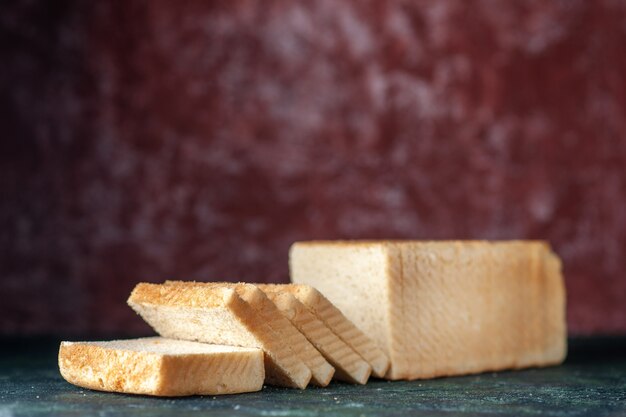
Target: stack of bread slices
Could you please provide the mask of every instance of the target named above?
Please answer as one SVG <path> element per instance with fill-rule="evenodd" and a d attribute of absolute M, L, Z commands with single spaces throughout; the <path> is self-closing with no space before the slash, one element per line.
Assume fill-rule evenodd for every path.
<path fill-rule="evenodd" d="M 197 282 L 167 281 L 162 284 L 141 283 L 136 286 L 127 302 L 161 336 L 148 338 L 104 342 L 62 342 L 58 360 L 61 373 L 67 381 L 83 387 L 100 390 L 150 395 L 175 396 L 201 394 L 208 395 L 257 391 L 265 384 L 303 389 L 310 384 L 323 387 L 333 379 L 356 384 L 365 384 L 371 375 L 383 378 L 390 365 L 387 355 L 318 291 L 307 285 L 285 284 L 281 285 L 216 282 Z"/>
<path fill-rule="evenodd" d="M 278 285 L 214 282 L 209 283 L 168 281 L 161 284 L 138 283 L 127 302 L 158 333 L 160 337 L 108 342 L 62 342 L 58 362 L 65 380 L 84 387 L 119 392 L 169 396 L 232 393 L 260 390 L 264 384 L 304 389 L 308 384 L 324 387 L 333 379 L 364 385 L 370 376 L 391 379 L 418 379 L 559 364 L 566 356 L 565 290 L 560 260 L 545 241 L 376 241 L 354 242 L 296 242 L 290 252 L 290 273 L 293 284 Z"/>

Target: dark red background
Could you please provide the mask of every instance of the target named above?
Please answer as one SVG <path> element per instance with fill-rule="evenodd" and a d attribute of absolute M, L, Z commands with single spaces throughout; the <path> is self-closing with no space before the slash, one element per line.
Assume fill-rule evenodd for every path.
<path fill-rule="evenodd" d="M 626 3 L 617 1 L 237 1 L 190 2 L 114 1 L 6 2 L 0 5 L 0 304 L 0 333 L 131 333 L 147 329 L 124 303 L 135 282 L 168 279 L 276 281 L 287 280 L 287 250 L 292 241 L 319 238 L 488 238 L 548 238 L 564 260 L 568 291 L 568 322 L 572 333 L 626 332 Z"/>

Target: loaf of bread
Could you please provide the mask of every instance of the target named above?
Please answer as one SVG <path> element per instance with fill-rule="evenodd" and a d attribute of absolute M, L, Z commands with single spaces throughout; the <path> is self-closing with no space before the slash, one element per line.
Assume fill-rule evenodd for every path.
<path fill-rule="evenodd" d="M 334 368 L 300 331 L 279 311 L 277 307 L 266 295 L 263 291 L 253 284 L 243 283 L 209 282 L 166 281 L 165 285 L 174 285 L 192 287 L 218 287 L 234 289 L 241 298 L 251 306 L 273 331 L 277 333 L 282 343 L 290 347 L 312 372 L 311 383 L 317 386 L 328 386 L 335 372 Z"/>
<path fill-rule="evenodd" d="M 314 314 L 288 290 L 294 285 L 274 284 L 257 284 L 258 287 L 266 293 L 268 297 L 282 313 L 319 351 L 336 369 L 334 379 L 357 384 L 365 384 L 371 373 L 371 366 L 349 345 L 340 338 L 320 319 Z"/>
<path fill-rule="evenodd" d="M 259 349 L 214 345 L 156 337 L 138 339 L 110 341 L 106 342 L 61 342 L 58 360 L 60 371 L 64 379 L 73 384 L 91 389 L 124 393 L 163 396 L 178 396 L 228 394 L 257 391 L 262 388 L 264 380 L 263 352 Z"/>
<path fill-rule="evenodd" d="M 198 285 L 171 285 L 140 283 L 135 287 L 127 302 L 159 335 L 170 338 L 246 347 L 254 347 L 262 349 L 265 354 L 266 379 L 268 384 L 305 389 L 313 374 L 300 358 L 299 353 L 295 351 L 285 342 L 280 334 L 270 326 L 267 319 L 240 297 L 235 289 L 222 286 Z"/>
<path fill-rule="evenodd" d="M 392 360 L 386 377 L 390 379 L 414 379 L 556 364 L 564 360 L 566 352 L 565 292 L 559 259 L 545 242 L 533 241 L 487 242 L 481 241 L 380 241 L 346 242 L 306 242 L 293 244 L 290 253 L 290 272 L 293 283 L 312 285 L 319 290 L 365 333 L 373 338 Z"/>

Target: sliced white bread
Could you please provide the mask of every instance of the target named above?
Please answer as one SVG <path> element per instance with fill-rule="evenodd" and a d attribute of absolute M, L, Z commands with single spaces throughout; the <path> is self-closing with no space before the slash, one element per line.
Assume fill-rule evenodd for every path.
<path fill-rule="evenodd" d="M 300 331 L 280 312 L 275 304 L 255 285 L 246 283 L 210 282 L 166 281 L 165 285 L 171 285 L 191 287 L 200 287 L 229 288 L 234 289 L 241 298 L 250 305 L 272 330 L 277 333 L 283 343 L 290 347 L 309 368 L 312 373 L 311 383 L 318 386 L 328 386 L 335 372 L 334 368 Z"/>
<path fill-rule="evenodd" d="M 390 362 L 387 356 L 376 343 L 361 330 L 349 319 L 319 291 L 315 288 L 309 285 L 286 284 L 282 286 L 284 291 L 291 294 L 306 307 L 341 339 L 362 357 L 372 367 L 372 375 L 378 377 L 383 377 L 389 367 Z"/>
<path fill-rule="evenodd" d="M 170 338 L 236 346 L 261 348 L 265 354 L 266 379 L 269 384 L 304 389 L 311 379 L 311 372 L 289 345 L 284 343 L 279 333 L 273 330 L 262 316 L 238 295 L 234 288 L 206 286 L 167 285 L 140 283 L 135 287 L 128 300 L 128 304 L 149 324 L 162 336 Z"/>
<path fill-rule="evenodd" d="M 60 371 L 65 380 L 77 386 L 96 390 L 159 396 L 179 396 L 228 394 L 257 391 L 262 388 L 264 380 L 263 354 L 260 349 L 215 345 L 155 337 L 138 339 L 97 342 L 61 342 L 58 360 Z"/>
<path fill-rule="evenodd" d="M 340 338 L 321 320 L 289 292 L 285 290 L 285 286 L 280 284 L 256 284 L 292 323 L 320 352 L 336 369 L 334 379 L 357 384 L 365 384 L 371 373 L 371 366 L 351 347 Z"/>
<path fill-rule="evenodd" d="M 352 321 L 377 341 L 391 359 L 392 365 L 387 375 L 389 379 L 414 379 L 534 366 L 544 366 L 563 362 L 566 352 L 565 293 L 560 261 L 545 242 L 533 241 L 488 242 L 482 241 L 347 241 L 343 242 L 305 242 L 293 244 L 290 253 L 290 273 L 293 282 L 312 285 L 319 289 Z"/>

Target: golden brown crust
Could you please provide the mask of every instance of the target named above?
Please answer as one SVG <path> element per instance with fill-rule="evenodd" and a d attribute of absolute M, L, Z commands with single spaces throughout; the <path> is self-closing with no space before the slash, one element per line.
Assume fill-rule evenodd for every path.
<path fill-rule="evenodd" d="M 144 283 L 139 283 L 133 290 L 128 300 L 129 303 L 143 304 L 142 303 L 174 307 L 219 307 L 226 306 L 232 301 L 233 295 L 233 290 L 226 288 L 213 290 L 201 287 L 196 291 L 191 291 L 179 290 L 175 288 L 168 288 L 160 284 Z"/>
<path fill-rule="evenodd" d="M 64 379 L 70 383 L 91 389 L 105 391 L 122 392 L 151 395 L 156 395 L 157 390 L 160 364 L 160 358 L 152 354 L 142 354 L 135 352 L 122 352 L 103 349 L 87 344 L 62 342 L 59 353 L 59 368 Z M 125 360 L 129 362 L 133 361 L 137 364 L 135 373 L 129 374 L 129 368 L 110 366 Z"/>
<path fill-rule="evenodd" d="M 565 288 L 562 272 L 562 265 L 560 260 L 556 254 L 549 249 L 544 252 L 543 262 L 545 286 L 545 291 L 553 302 L 546 306 L 547 308 L 545 327 L 544 348 L 544 361 L 548 364 L 558 364 L 563 362 L 567 355 L 566 301 Z"/>
<path fill-rule="evenodd" d="M 305 304 L 314 304 L 320 302 L 320 293 L 311 286 L 304 284 L 295 284 L 264 284 L 264 287 L 271 291 L 275 291 L 277 290 L 286 292 L 293 295 L 297 297 L 301 302 L 306 301 Z"/>

